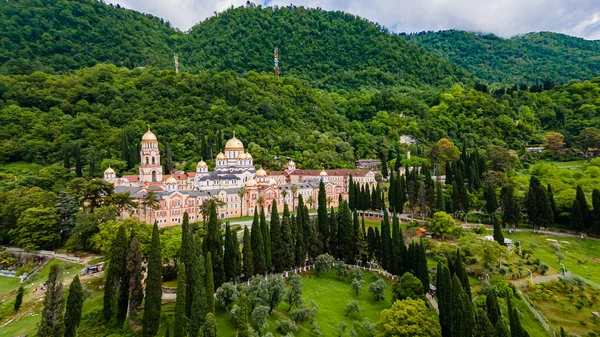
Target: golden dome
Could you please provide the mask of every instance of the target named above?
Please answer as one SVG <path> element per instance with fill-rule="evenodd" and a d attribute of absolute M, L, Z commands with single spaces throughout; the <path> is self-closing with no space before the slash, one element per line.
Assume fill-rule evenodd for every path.
<path fill-rule="evenodd" d="M 242 152 L 238 154 L 237 159 L 239 160 L 243 160 L 247 159 L 247 157 L 245 153 Z"/>
<path fill-rule="evenodd" d="M 256 177 L 266 177 L 267 175 L 266 171 L 264 169 L 260 168 L 256 173 Z"/>
<path fill-rule="evenodd" d="M 105 175 L 110 174 L 115 174 L 115 171 L 109 166 L 104 172 Z"/>
<path fill-rule="evenodd" d="M 249 160 L 253 159 L 252 155 L 248 152 L 246 152 L 245 155 L 246 155 L 246 159 L 251 159 Z"/>
<path fill-rule="evenodd" d="M 294 161 L 292 160 L 291 159 L 288 163 L 288 166 L 295 166 L 296 165 Z"/>
<path fill-rule="evenodd" d="M 252 179 L 248 180 L 245 184 L 245 186 L 250 187 L 258 186 L 257 185 L 257 184 L 256 180 Z"/>
<path fill-rule="evenodd" d="M 202 159 L 199 163 L 198 161 L 197 168 L 206 168 L 208 167 L 206 163 L 206 161 L 205 163 Z"/>
<path fill-rule="evenodd" d="M 142 142 L 156 142 L 157 140 L 156 136 L 149 130 L 143 135 L 142 140 Z"/>
<path fill-rule="evenodd" d="M 172 176 L 168 178 L 165 183 L 168 184 L 177 184 L 177 180 Z"/>
<path fill-rule="evenodd" d="M 319 175 L 322 176 L 327 176 L 328 175 L 326 171 L 324 170 L 322 170 Z"/>
<path fill-rule="evenodd" d="M 223 153 L 221 152 L 217 155 L 216 160 L 227 160 L 227 159 Z"/>
<path fill-rule="evenodd" d="M 225 150 L 228 151 L 240 150 L 243 151 L 244 149 L 243 143 L 238 139 L 234 136 L 232 139 L 228 140 L 225 146 Z"/>

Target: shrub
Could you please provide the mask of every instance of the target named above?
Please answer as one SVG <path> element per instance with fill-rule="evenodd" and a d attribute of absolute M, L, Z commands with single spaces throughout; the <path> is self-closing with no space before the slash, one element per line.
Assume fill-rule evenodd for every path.
<path fill-rule="evenodd" d="M 383 299 L 383 295 L 386 287 L 387 286 L 386 282 L 382 279 L 378 279 L 370 284 L 369 287 L 369 292 L 375 297 L 376 301 Z"/>
<path fill-rule="evenodd" d="M 530 246 L 532 250 L 535 250 L 538 246 L 538 244 L 537 243 L 532 241 L 531 243 L 530 241 Z"/>
<path fill-rule="evenodd" d="M 277 321 L 278 328 L 281 333 L 285 335 L 291 332 L 297 332 L 298 330 L 296 323 L 291 320 L 287 319 Z"/>
<path fill-rule="evenodd" d="M 229 305 L 237 300 L 238 294 L 236 287 L 232 283 L 228 282 L 222 285 L 217 291 L 216 296 L 217 303 L 226 309 L 228 309 Z"/>
<path fill-rule="evenodd" d="M 313 321 L 311 325 L 311 333 L 316 336 L 321 336 L 322 333 L 321 332 L 320 327 L 317 322 L 318 321 Z"/>
<path fill-rule="evenodd" d="M 345 315 L 348 316 L 349 316 L 354 313 L 360 313 L 361 310 L 356 300 L 351 300 L 353 301 L 348 302 L 345 308 Z"/>
<path fill-rule="evenodd" d="M 539 267 L 540 267 L 540 273 L 543 275 L 545 275 L 547 271 L 548 271 L 550 267 L 545 263 L 541 263 Z"/>

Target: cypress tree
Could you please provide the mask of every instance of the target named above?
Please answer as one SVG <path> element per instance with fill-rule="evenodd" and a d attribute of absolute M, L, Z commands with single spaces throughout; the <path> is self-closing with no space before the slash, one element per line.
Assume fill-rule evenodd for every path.
<path fill-rule="evenodd" d="M 438 301 L 439 315 L 439 320 L 443 337 L 452 337 L 451 331 L 453 314 L 452 311 L 452 302 L 453 296 L 452 285 L 452 281 L 448 267 L 440 262 L 439 261 L 437 267 L 436 288 L 436 292 Z"/>
<path fill-rule="evenodd" d="M 294 252 L 294 238 L 293 234 L 292 225 L 289 208 L 287 203 L 284 203 L 284 209 L 282 221 L 281 226 L 282 254 L 283 264 L 283 268 L 288 269 L 295 265 Z"/>
<path fill-rule="evenodd" d="M 385 270 L 390 270 L 392 262 L 392 243 L 390 234 L 390 228 L 389 217 L 388 213 L 386 209 L 384 209 L 384 217 L 383 222 L 381 228 L 381 238 L 382 260 L 382 265 Z"/>
<path fill-rule="evenodd" d="M 264 246 L 263 239 L 259 219 L 257 207 L 255 207 L 254 213 L 254 217 L 251 229 L 251 242 L 253 262 L 253 272 L 261 275 L 266 272 L 266 266 L 265 259 Z M 247 275 L 249 277 L 253 275 Z"/>
<path fill-rule="evenodd" d="M 492 325 L 496 326 L 496 324 L 500 319 L 501 321 L 501 312 L 498 304 L 497 297 L 497 296 L 494 290 L 490 290 L 487 295 L 486 298 L 486 309 L 488 317 Z"/>
<path fill-rule="evenodd" d="M 298 208 L 297 212 L 298 214 L 302 213 L 302 232 L 304 248 L 303 250 L 305 256 L 309 253 L 309 249 L 311 242 L 314 238 L 312 231 L 311 225 L 311 221 L 309 216 L 307 207 L 305 206 L 303 198 L 301 194 L 299 194 L 298 199 Z"/>
<path fill-rule="evenodd" d="M 191 273 L 193 273 L 196 281 L 195 287 L 192 291 L 193 297 L 193 301 L 191 309 L 191 315 L 187 318 L 189 330 L 188 331 L 189 337 L 198 337 L 199 331 L 204 323 L 204 320 L 209 309 L 208 306 L 207 296 L 207 284 L 208 277 L 206 270 L 206 262 L 203 256 L 199 256 L 195 261 L 195 264 L 190 267 L 186 268 L 187 270 L 191 269 Z M 208 294 L 213 294 L 211 289 Z M 211 274 L 210 279 L 211 281 L 213 279 Z M 189 284 L 185 286 L 189 289 Z"/>
<path fill-rule="evenodd" d="M 367 233 L 368 254 L 368 260 L 372 260 L 376 259 L 376 252 L 377 248 L 375 234 L 373 227 L 369 227 Z"/>
<path fill-rule="evenodd" d="M 237 333 L 237 337 L 249 337 L 250 335 L 248 327 L 248 302 L 246 294 L 242 294 L 239 305 L 240 309 L 239 319 Z"/>
<path fill-rule="evenodd" d="M 233 233 L 232 231 L 231 236 L 230 242 L 233 248 L 232 250 L 234 254 L 233 253 L 234 261 L 234 271 L 235 279 L 236 279 L 241 275 L 242 271 L 242 258 L 241 251 L 237 235 L 234 231 Z"/>
<path fill-rule="evenodd" d="M 454 270 L 456 275 L 459 279 L 465 292 L 470 300 L 472 299 L 472 295 L 468 277 L 465 267 L 462 261 L 460 253 L 460 249 L 457 249 L 456 254 L 454 266 Z"/>
<path fill-rule="evenodd" d="M 284 247 L 287 243 L 283 241 L 280 220 L 278 213 L 277 206 L 277 201 L 273 200 L 271 212 L 270 230 L 272 254 L 272 259 L 273 269 L 277 272 L 281 272 L 284 270 L 285 262 L 283 253 Z"/>
<path fill-rule="evenodd" d="M 243 256 L 243 274 L 247 277 L 251 277 L 254 273 L 253 266 L 254 268 L 253 255 L 250 233 L 247 226 L 244 230 L 242 254 Z"/>
<path fill-rule="evenodd" d="M 479 307 L 476 312 L 476 319 L 477 325 L 474 331 L 474 336 L 488 336 L 493 337 L 495 332 L 494 327 L 490 321 L 484 310 Z"/>
<path fill-rule="evenodd" d="M 148 272 L 146 282 L 146 295 L 144 303 L 143 330 L 143 336 L 147 337 L 151 337 L 156 335 L 158 331 L 160 321 L 161 309 L 162 283 L 162 257 L 160 240 L 157 223 L 155 221 L 153 229 L 150 250 L 148 260 Z"/>
<path fill-rule="evenodd" d="M 429 275 L 427 264 L 426 252 L 424 244 L 423 245 L 422 239 L 417 247 L 416 266 L 415 274 L 422 284 L 424 293 L 428 292 L 430 288 Z"/>
<path fill-rule="evenodd" d="M 175 312 L 174 319 L 174 326 L 173 337 L 183 337 L 187 336 L 187 322 L 185 310 L 186 298 L 186 272 L 185 263 L 180 263 L 178 266 L 178 274 L 176 294 Z"/>
<path fill-rule="evenodd" d="M 330 236 L 329 247 L 331 255 L 335 257 L 339 257 L 339 252 L 341 248 L 340 230 L 338 227 L 338 220 L 335 211 L 332 206 L 329 216 L 329 224 Z"/>
<path fill-rule="evenodd" d="M 495 214 L 495 213 L 498 208 L 498 204 L 496 196 L 496 193 L 493 187 L 489 187 L 485 188 L 486 206 L 486 210 L 489 216 L 490 215 Z"/>
<path fill-rule="evenodd" d="M 360 224 L 357 210 L 352 213 L 351 211 L 353 218 L 353 225 L 351 229 L 351 249 L 355 256 L 358 254 L 357 245 L 356 246 L 357 234 L 359 230 L 360 232 Z M 340 202 L 341 206 L 342 202 Z"/>
<path fill-rule="evenodd" d="M 552 206 L 550 201 L 547 196 L 546 191 L 540 184 L 535 188 L 537 189 L 536 194 L 536 199 L 538 203 L 537 210 L 538 208 L 538 221 L 540 227 L 548 227 L 552 225 L 554 221 L 554 216 Z"/>
<path fill-rule="evenodd" d="M 503 225 L 507 224 L 510 226 L 517 226 L 520 215 L 520 211 L 517 203 L 514 198 L 514 187 L 511 185 L 507 185 L 502 188 L 501 193 L 502 206 L 503 210 L 503 215 L 502 219 Z"/>
<path fill-rule="evenodd" d="M 354 245 L 354 241 L 352 216 L 349 208 L 346 202 L 344 200 L 340 206 L 340 214 L 338 226 L 338 235 L 339 245 L 338 254 L 339 258 L 343 259 L 346 263 L 350 264 L 354 261 L 355 255 L 353 247 Z"/>
<path fill-rule="evenodd" d="M 63 296 L 64 290 L 61 278 L 62 274 L 60 265 L 51 265 L 50 272 L 48 279 L 45 283 L 47 287 L 44 297 L 40 323 L 38 325 L 38 329 L 37 336 L 42 337 L 58 337 L 63 335 L 64 331 L 63 313 L 64 307 L 64 300 Z"/>
<path fill-rule="evenodd" d="M 265 215 L 264 208 L 265 207 L 261 206 L 260 221 L 260 227 L 263 239 L 264 249 L 265 264 L 267 271 L 272 270 L 272 259 L 271 248 L 272 248 L 270 235 L 269 228 L 267 225 Z"/>
<path fill-rule="evenodd" d="M 324 182 L 321 180 L 319 185 L 318 198 L 317 223 L 320 236 L 322 242 L 323 252 L 329 252 L 329 221 L 327 213 L 326 195 Z"/>
<path fill-rule="evenodd" d="M 206 316 L 204 325 L 202 330 L 203 332 L 203 337 L 217 337 L 217 325 L 214 313 L 210 312 L 206 315 Z"/>
<path fill-rule="evenodd" d="M 212 258 L 211 263 L 213 267 L 214 279 L 214 284 L 217 288 L 222 284 L 225 276 L 223 261 L 223 250 L 222 237 L 219 226 L 219 221 L 217 215 L 215 202 L 211 200 L 210 215 L 206 235 L 204 240 L 205 254 L 210 252 Z"/>
<path fill-rule="evenodd" d="M 389 191 L 388 196 L 389 208 L 390 206 L 389 211 L 393 211 L 393 209 L 397 202 L 396 197 L 397 199 L 397 188 L 396 179 L 394 175 L 394 174 L 393 170 L 390 175 L 389 182 Z"/>
<path fill-rule="evenodd" d="M 137 237 L 133 236 L 131 240 L 129 249 L 127 253 L 126 262 L 126 269 L 129 276 L 129 300 L 127 317 L 137 316 L 138 309 L 141 305 L 144 297 L 144 292 L 142 284 L 142 264 L 141 245 Z"/>
<path fill-rule="evenodd" d="M 393 215 L 392 228 L 392 262 L 390 272 L 396 275 L 403 275 L 405 271 L 403 267 L 407 252 L 402 231 L 399 223 L 399 219 L 395 211 Z"/>
<path fill-rule="evenodd" d="M 560 330 L 560 337 L 566 337 L 566 335 L 565 331 L 563 327 L 561 327 Z"/>
<path fill-rule="evenodd" d="M 207 312 L 214 314 L 215 310 L 214 297 L 214 291 L 216 290 L 214 282 L 214 276 L 213 278 L 214 268 L 212 262 L 212 255 L 209 251 L 206 258 L 206 268 L 205 266 L 206 274 L 206 279 L 205 283 L 206 291 L 206 308 Z"/>
<path fill-rule="evenodd" d="M 552 211 L 553 217 L 555 220 L 558 216 L 552 188 L 550 184 L 548 184 L 547 189 L 547 197 L 550 204 Z"/>
<path fill-rule="evenodd" d="M 500 224 L 495 214 L 492 218 L 493 228 L 493 234 L 494 240 L 499 243 L 497 244 L 504 245 L 505 245 L 505 241 L 501 228 Z"/>
<path fill-rule="evenodd" d="M 303 229 L 304 215 L 302 211 L 298 209 L 297 216 L 295 219 L 295 243 L 294 250 L 295 266 L 300 267 L 304 265 L 306 260 L 306 255 Z"/>
<path fill-rule="evenodd" d="M 231 235 L 230 224 L 228 223 L 226 224 L 225 235 L 224 256 L 223 260 L 225 279 L 227 281 L 235 280 L 235 272 L 236 266 L 235 268 L 236 261 L 234 249 Z"/>
<path fill-rule="evenodd" d="M 13 308 L 15 312 L 18 312 L 22 303 L 23 298 L 24 294 L 24 289 L 22 285 L 21 285 L 18 290 L 17 294 Z"/>
<path fill-rule="evenodd" d="M 404 204 L 406 200 L 406 185 L 405 176 L 400 176 L 396 183 L 397 186 L 396 191 L 396 200 L 395 209 L 399 214 L 403 214 L 403 210 Z"/>
<path fill-rule="evenodd" d="M 350 206 L 351 210 L 355 210 L 356 209 L 356 205 L 355 198 L 356 200 L 354 185 L 353 179 L 352 175 L 349 176 L 348 191 L 348 196 L 349 208 Z"/>
<path fill-rule="evenodd" d="M 498 321 L 495 326 L 495 332 L 494 336 L 497 337 L 511 337 L 511 334 L 508 328 L 505 323 L 501 320 L 498 320 Z"/>
<path fill-rule="evenodd" d="M 584 217 L 581 210 L 582 208 L 579 203 L 579 202 L 576 198 L 573 202 L 573 203 L 570 216 L 571 226 L 572 230 L 580 231 L 584 230 Z"/>
<path fill-rule="evenodd" d="M 181 262 L 187 266 L 184 276 L 186 280 L 185 312 L 188 319 L 191 319 L 192 304 L 194 299 L 194 291 L 197 281 L 195 277 L 194 268 L 193 266 L 197 264 L 196 244 L 192 230 L 189 224 L 189 217 L 187 212 L 184 211 L 182 223 L 182 241 L 180 251 L 180 256 Z M 208 219 L 205 219 L 205 224 L 208 225 Z"/>
<path fill-rule="evenodd" d="M 364 210 L 367 210 L 372 209 L 371 200 L 371 193 L 370 189 L 368 185 L 366 185 L 364 186 L 365 192 L 364 203 Z"/>
<path fill-rule="evenodd" d="M 67 300 L 66 306 L 65 321 L 65 328 L 64 337 L 75 337 L 77 328 L 80 323 L 82 312 L 82 307 L 85 300 L 85 297 L 82 285 L 81 284 L 77 274 L 69 287 L 69 294 Z"/>
<path fill-rule="evenodd" d="M 367 256 L 368 258 L 368 246 L 365 235 L 364 234 L 364 217 L 363 220 L 363 228 L 361 229 L 359 228 L 356 234 L 356 239 L 355 243 L 356 249 L 356 255 L 355 259 L 358 261 L 361 261 L 363 265 L 366 265 L 368 261 Z"/>
<path fill-rule="evenodd" d="M 585 229 L 589 223 L 589 209 L 588 207 L 586 198 L 584 193 L 580 185 L 578 185 L 576 191 L 576 199 L 579 203 L 580 211 L 582 219 L 582 228 L 581 230 Z"/>
<path fill-rule="evenodd" d="M 453 286 L 452 291 L 453 291 L 452 298 L 452 327 L 451 325 L 452 336 L 463 336 L 468 337 L 473 336 L 473 329 L 475 325 L 475 318 L 472 304 L 468 296 L 464 291 L 462 284 L 457 275 L 455 274 L 452 282 Z"/>
<path fill-rule="evenodd" d="M 375 228 L 375 256 L 379 264 L 382 265 L 383 256 L 382 241 L 380 233 L 379 228 Z"/>
<path fill-rule="evenodd" d="M 435 209 L 437 212 L 446 210 L 445 209 L 445 205 L 443 193 L 442 185 L 441 183 L 437 183 L 436 186 L 436 202 Z"/>
<path fill-rule="evenodd" d="M 115 304 L 120 287 L 126 276 L 125 267 L 125 258 L 129 245 L 125 232 L 125 228 L 121 225 L 118 231 L 110 252 L 110 261 L 107 271 L 104 295 L 104 302 L 103 311 L 104 317 L 107 322 L 111 320 L 115 314 Z"/>
<path fill-rule="evenodd" d="M 595 234 L 596 233 L 600 232 L 600 190 L 598 189 L 594 189 L 592 193 L 592 204 L 593 208 L 592 215 L 592 230 Z"/>

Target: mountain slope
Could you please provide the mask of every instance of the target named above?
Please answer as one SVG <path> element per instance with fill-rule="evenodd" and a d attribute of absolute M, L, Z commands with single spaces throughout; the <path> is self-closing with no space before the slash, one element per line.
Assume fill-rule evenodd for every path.
<path fill-rule="evenodd" d="M 567 82 L 572 79 L 586 79 L 600 75 L 600 41 L 591 41 L 562 34 L 546 32 L 532 33 L 507 39 L 501 38 L 491 34 L 483 35 L 463 31 L 449 30 L 448 31 L 430 32 L 412 35 L 408 35 L 407 38 L 428 50 L 439 54 L 448 60 L 457 64 L 479 77 L 491 83 L 496 82 L 515 84 L 526 82 L 533 83 L 548 80 L 560 82 Z"/>
<path fill-rule="evenodd" d="M 12 0 L 0 2 L 0 72 L 5 74 L 16 73 L 29 73 L 36 70 L 51 72 L 61 72 L 93 65 L 99 63 L 111 63 L 132 68 L 137 66 L 150 65 L 166 67 L 172 63 L 172 52 L 171 47 L 182 34 L 172 28 L 160 18 L 90 0 Z"/>
<path fill-rule="evenodd" d="M 271 72 L 273 68 L 273 48 L 278 45 L 281 74 L 316 80 L 319 85 L 329 87 L 355 87 L 359 85 L 387 85 L 399 83 L 413 85 L 450 83 L 469 79 L 470 75 L 458 67 L 406 41 L 399 36 L 389 33 L 385 28 L 353 15 L 339 11 L 326 11 L 293 6 L 277 8 L 257 6 L 250 4 L 244 7 L 232 8 L 195 26 L 189 33 L 181 46 L 181 62 L 193 70 L 208 68 L 219 70 L 231 69 L 241 73 L 250 70 Z"/>

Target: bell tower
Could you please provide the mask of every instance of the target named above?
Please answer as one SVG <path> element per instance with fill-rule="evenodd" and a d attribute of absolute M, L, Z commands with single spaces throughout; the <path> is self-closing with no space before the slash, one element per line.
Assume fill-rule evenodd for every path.
<path fill-rule="evenodd" d="M 141 162 L 139 167 L 140 183 L 160 182 L 163 180 L 162 175 L 162 167 L 160 163 L 160 153 L 156 136 L 151 132 L 148 126 L 148 131 L 143 135 L 141 143 L 141 152 L 140 154 Z"/>

